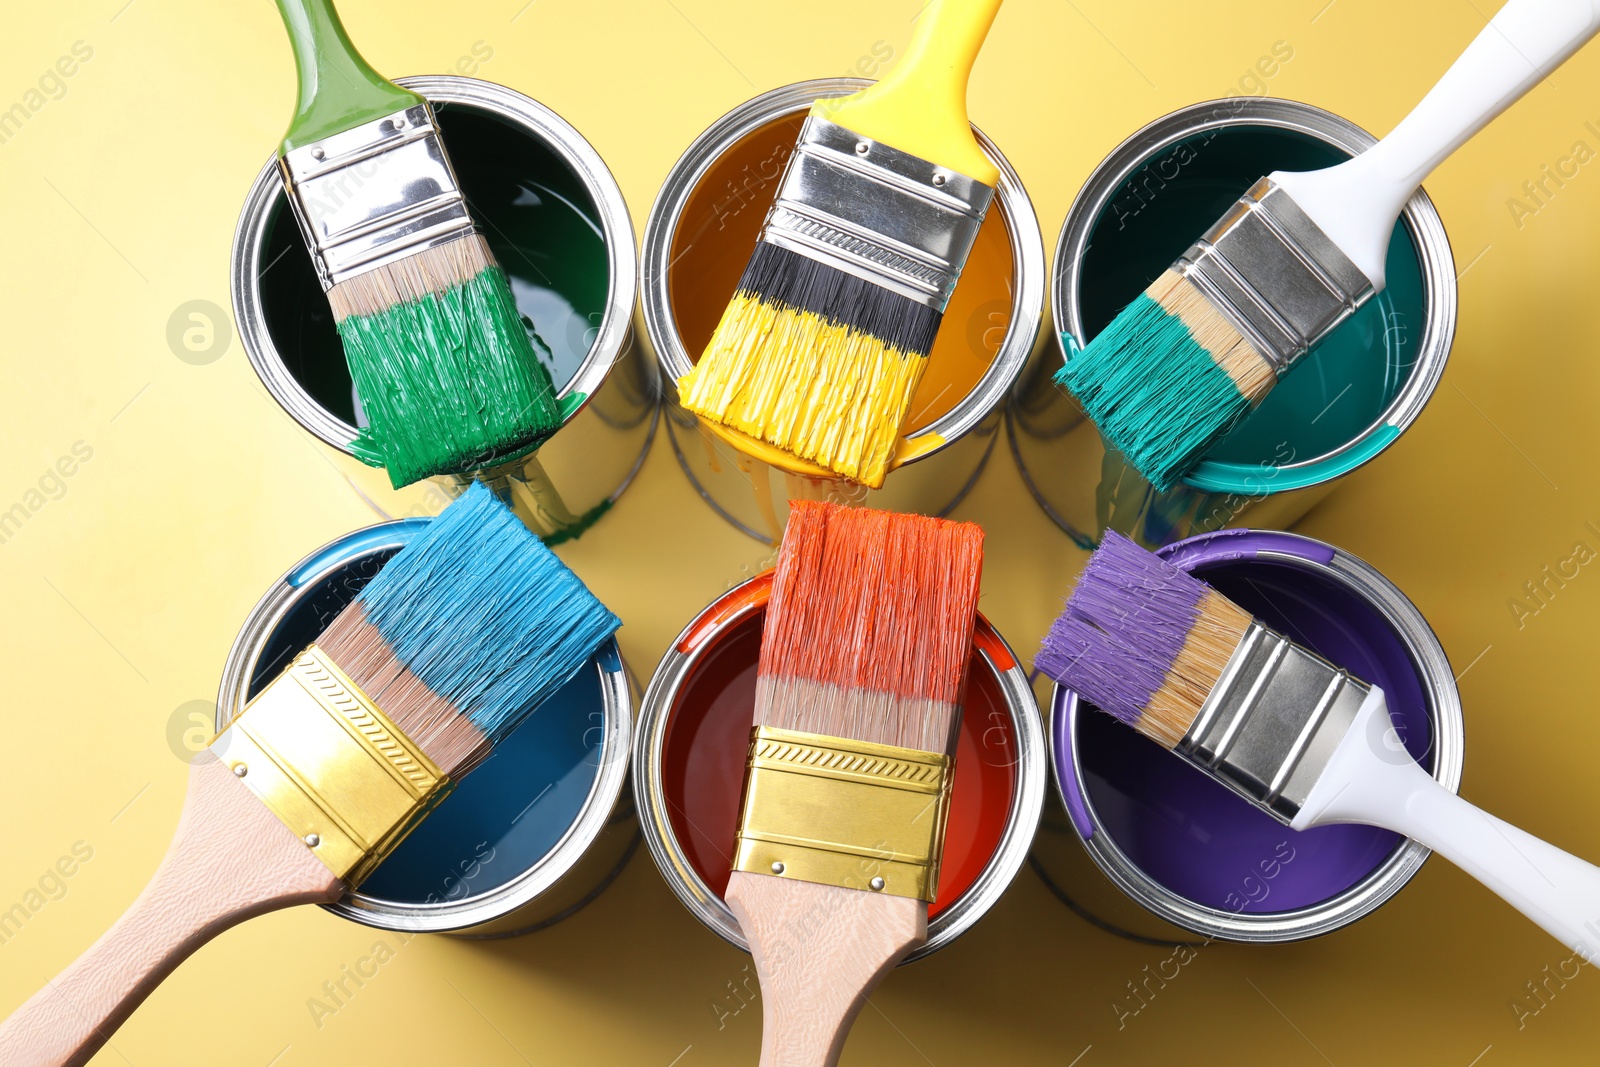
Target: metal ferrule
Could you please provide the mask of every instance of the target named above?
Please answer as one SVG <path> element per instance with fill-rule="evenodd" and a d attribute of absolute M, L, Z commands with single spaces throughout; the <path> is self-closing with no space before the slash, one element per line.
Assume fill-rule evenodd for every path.
<path fill-rule="evenodd" d="M 761 726 L 753 731 L 732 869 L 930 901 L 935 898 L 953 775 L 951 760 L 943 754 Z"/>
<path fill-rule="evenodd" d="M 324 290 L 375 268 L 473 233 L 475 229 L 455 174 L 444 149 L 436 119 L 427 103 L 423 103 L 290 151 L 279 160 L 288 197 L 310 250 Z"/>
<path fill-rule="evenodd" d="M 763 224 L 760 239 L 836 268 L 942 312 L 951 296 L 993 196 L 993 187 L 857 134 L 813 115 L 806 119 L 794 153 L 788 161 L 776 199 Z"/>
<path fill-rule="evenodd" d="M 313 644 L 246 706 L 209 747 L 334 874 L 352 886 L 361 882 L 455 785 L 326 655 Z"/>
<path fill-rule="evenodd" d="M 1184 275 L 1280 374 L 1374 294 L 1372 283 L 1278 185 L 1263 177 L 1177 261 L 1173 269 Z"/>
<path fill-rule="evenodd" d="M 1371 687 L 1258 622 L 1253 622 L 1176 751 L 1230 788 L 1288 824 L 1295 817 L 1347 731 Z"/>

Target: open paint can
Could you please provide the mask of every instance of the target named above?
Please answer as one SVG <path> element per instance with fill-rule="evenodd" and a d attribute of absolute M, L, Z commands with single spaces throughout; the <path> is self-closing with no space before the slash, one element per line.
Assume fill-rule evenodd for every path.
<path fill-rule="evenodd" d="M 715 933 L 742 949 L 748 948 L 733 914 L 724 901 L 751 733 L 762 625 L 773 578 L 770 570 L 737 586 L 702 611 L 675 640 L 658 667 L 644 695 L 634 756 L 635 793 L 645 840 L 668 885 L 691 912 Z M 991 909 L 1024 863 L 1043 805 L 1046 771 L 1043 734 L 1026 675 L 999 634 L 979 616 L 963 712 L 937 900 L 930 905 L 927 942 L 906 958 L 919 959 L 959 937 Z"/>
<path fill-rule="evenodd" d="M 676 383 L 698 360 L 736 289 L 807 113 L 817 98 L 847 95 L 872 83 L 861 78 L 830 78 L 797 83 L 760 95 L 727 113 L 696 139 L 671 170 L 657 196 L 646 225 L 641 262 L 641 314 L 644 333 L 662 369 L 669 435 L 680 464 L 703 498 L 724 518 L 756 539 L 780 541 L 789 499 L 837 499 L 885 509 L 944 515 L 964 496 L 983 468 L 997 438 L 1002 403 L 1039 337 L 1045 286 L 1045 261 L 1039 226 L 1019 178 L 993 144 L 978 131 L 979 142 L 1001 170 L 998 188 L 950 303 L 881 490 L 870 490 L 770 448 L 757 457 L 748 444 L 702 422 L 676 404 Z"/>
<path fill-rule="evenodd" d="M 1279 942 L 1306 939 L 1344 927 L 1379 907 L 1405 885 L 1430 853 L 1425 847 L 1385 829 L 1353 825 L 1324 826 L 1297 833 L 1170 752 L 1057 685 L 1048 704 L 1053 774 L 1065 807 L 1035 844 L 1034 865 L 1063 898 L 1094 921 L 1143 938 L 1174 939 L 1189 933 L 1236 942 Z M 1320 541 L 1292 533 L 1230 530 L 1196 536 L 1161 549 L 1159 554 L 1209 583 L 1273 628 L 1385 691 L 1393 723 L 1373 744 L 1414 758 L 1448 789 L 1458 788 L 1463 763 L 1463 719 L 1453 674 L 1441 645 L 1418 610 L 1395 586 L 1364 562 Z M 1117 895 L 1092 869 L 1096 867 L 1122 892 Z"/>
<path fill-rule="evenodd" d="M 536 449 L 495 457 L 478 470 L 434 478 L 395 492 L 385 471 L 357 461 L 350 448 L 362 420 L 331 311 L 286 198 L 276 158 L 265 163 L 248 194 L 235 235 L 231 262 L 233 311 L 250 360 L 268 391 L 299 425 L 340 454 L 339 466 L 357 492 L 384 517 L 434 515 L 474 480 L 484 482 L 549 544 L 577 536 L 603 514 L 628 485 L 649 447 L 659 410 L 655 363 L 635 346 L 631 318 L 636 289 L 636 256 L 632 228 L 619 187 L 598 155 L 576 130 L 544 106 L 503 86 L 455 75 L 398 79 L 434 106 L 450 156 L 471 209 L 495 257 L 508 275 L 519 312 L 552 353 L 551 374 L 566 418 L 561 429 Z"/>
<path fill-rule="evenodd" d="M 1431 201 L 1420 189 L 1408 202 L 1389 246 L 1387 287 L 1289 372 L 1254 412 L 1212 447 L 1178 487 L 1159 494 L 1102 437 L 1071 396 L 1051 380 L 1057 370 L 1100 331 L 1256 181 L 1274 170 L 1315 170 L 1338 163 L 1376 143 L 1372 135 L 1328 111 L 1291 101 L 1241 97 L 1192 105 L 1159 119 L 1122 142 L 1092 173 L 1068 213 L 1056 250 L 1051 296 L 1056 345 L 1041 349 L 1020 378 L 1008 409 L 1013 453 L 1026 482 L 1043 509 L 1082 547 L 1091 547 L 1110 528 L 1152 547 L 1242 520 L 1256 527 L 1287 528 L 1330 492 L 1338 480 L 1380 454 L 1416 419 L 1439 383 L 1453 338 L 1458 286 L 1445 229 Z"/>
<path fill-rule="evenodd" d="M 578 911 L 608 887 L 635 852 L 639 836 L 630 798 L 624 790 L 633 711 L 624 667 L 614 640 L 608 641 L 576 675 L 534 712 L 419 825 L 359 888 L 327 908 L 338 914 L 381 929 L 410 932 L 447 932 L 474 937 L 510 936 L 546 927 Z M 385 563 L 432 520 L 423 518 L 383 523 L 345 535 L 305 558 L 275 583 L 249 614 L 226 659 L 217 703 L 216 728 L 219 732 L 325 628 Z"/>

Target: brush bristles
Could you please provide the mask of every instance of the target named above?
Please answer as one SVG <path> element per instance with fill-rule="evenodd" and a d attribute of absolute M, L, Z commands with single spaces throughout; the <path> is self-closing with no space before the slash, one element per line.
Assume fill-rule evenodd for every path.
<path fill-rule="evenodd" d="M 1045 640 L 1035 664 L 1041 671 L 1168 748 L 1176 746 L 1185 736 L 1251 624 L 1251 616 L 1221 594 L 1173 564 L 1147 552 L 1119 534 L 1108 532 Z"/>
<path fill-rule="evenodd" d="M 316 642 L 363 691 L 446 772 L 459 776 L 474 765 L 584 665 L 621 622 L 481 484 L 475 484 L 374 576 Z"/>
<path fill-rule="evenodd" d="M 1277 381 L 1272 367 L 1185 277 L 1168 269 L 1057 373 L 1057 381 L 1072 390 L 1108 441 L 1161 492 L 1171 488 L 1215 442 L 1258 404 Z"/>
<path fill-rule="evenodd" d="M 953 741 L 970 658 L 982 559 L 982 530 L 975 525 L 815 502 L 794 501 L 780 553 L 764 626 L 757 686 L 756 724 L 937 752 L 947 752 Z"/>
<path fill-rule="evenodd" d="M 1168 269 L 1147 288 L 1146 293 L 1168 313 L 1182 322 L 1192 338 L 1232 380 L 1237 390 L 1252 406 L 1259 403 L 1276 383 L 1276 376 L 1271 365 L 1217 310 L 1208 298 L 1183 275 Z"/>
<path fill-rule="evenodd" d="M 362 273 L 329 289 L 327 295 L 336 323 L 352 315 L 372 315 L 382 313 L 395 305 L 417 300 L 467 282 L 483 271 L 498 265 L 484 238 L 479 233 L 473 233 Z"/>
<path fill-rule="evenodd" d="M 697 365 L 678 382 L 682 406 L 701 417 L 742 432 L 869 487 L 881 486 L 942 318 L 943 313 L 832 267 L 765 242 L 759 242 L 736 291 Z"/>
<path fill-rule="evenodd" d="M 472 234 L 365 273 L 328 291 L 350 371 L 368 423 L 352 446 L 359 458 L 385 466 L 396 488 L 431 475 L 471 470 L 548 435 L 561 426 L 560 408 L 547 365 L 554 362 L 551 352 L 523 323 L 504 272 L 495 263 L 482 236 Z"/>

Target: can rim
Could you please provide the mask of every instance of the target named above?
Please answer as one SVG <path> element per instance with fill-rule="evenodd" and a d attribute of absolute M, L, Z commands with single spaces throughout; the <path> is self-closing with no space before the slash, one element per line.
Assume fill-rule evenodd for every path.
<path fill-rule="evenodd" d="M 502 918 L 549 890 L 579 862 L 606 825 L 621 796 L 626 777 L 633 724 L 630 689 L 614 637 L 597 656 L 603 718 L 600 763 L 578 815 L 562 836 L 537 862 L 507 882 L 483 892 L 437 903 L 398 903 L 350 889 L 340 900 L 320 906 L 334 913 L 372 927 L 398 932 L 431 933 L 469 929 Z M 340 567 L 372 553 L 402 547 L 432 520 L 423 518 L 378 523 L 338 537 L 300 560 L 272 585 L 249 612 L 226 657 L 217 699 L 216 728 L 220 732 L 242 707 L 263 646 L 303 594 Z"/>
<path fill-rule="evenodd" d="M 1085 788 L 1078 744 L 1073 743 L 1070 762 L 1065 765 L 1057 744 L 1059 714 L 1066 714 L 1065 732 L 1076 739 L 1078 714 L 1083 711 L 1075 692 L 1053 682 L 1048 706 L 1051 776 L 1057 797 L 1068 812 L 1076 836 L 1099 869 L 1131 899 L 1166 921 L 1210 939 L 1258 943 L 1280 943 L 1312 939 L 1349 925 L 1382 906 L 1410 881 L 1432 850 L 1407 838 L 1362 880 L 1326 900 L 1287 912 L 1239 913 L 1201 905 L 1178 894 L 1146 875 L 1110 836 Z M 1257 547 L 1249 557 L 1324 575 L 1358 596 L 1387 620 L 1418 670 L 1432 729 L 1433 777 L 1453 793 L 1459 789 L 1464 759 L 1465 723 L 1459 694 L 1444 648 L 1420 611 L 1387 577 L 1360 558 L 1306 535 L 1271 531 L 1272 542 L 1282 547 Z M 1258 531 L 1230 530 L 1198 535 L 1164 547 L 1159 553 L 1169 555 L 1184 546 L 1219 537 L 1235 539 Z M 1064 780 L 1069 769 L 1073 788 L 1093 828 L 1087 837 L 1073 814 L 1074 803 L 1067 796 Z"/>
<path fill-rule="evenodd" d="M 679 843 L 666 814 L 668 807 L 661 771 L 667 719 L 680 688 L 702 652 L 715 642 L 701 639 L 688 653 L 680 648 L 725 604 L 762 575 L 738 584 L 703 609 L 675 636 L 641 699 L 632 763 L 633 786 L 641 831 L 655 865 L 678 899 L 706 927 L 743 952 L 750 949 L 730 908 L 702 880 Z M 1016 783 L 1004 829 L 986 868 L 959 899 L 928 921 L 927 940 L 904 958 L 907 963 L 931 954 L 962 935 L 993 908 L 1023 866 L 1042 812 L 1048 771 L 1044 731 L 1026 675 L 1013 655 L 1010 668 L 1003 668 L 982 648 L 980 654 L 999 682 L 1017 742 Z M 715 633 L 724 632 L 766 603 L 749 599 L 742 607 L 715 618 Z M 1010 654 L 1006 641 L 984 621 L 1001 646 Z"/>
<path fill-rule="evenodd" d="M 1272 468 L 1272 478 L 1264 479 L 1258 466 L 1204 461 L 1182 481 L 1202 491 L 1268 495 L 1322 484 L 1358 469 L 1377 456 L 1412 425 L 1439 384 L 1452 346 L 1457 314 L 1458 292 L 1453 256 L 1441 217 L 1423 187 L 1408 200 L 1401 217 L 1417 253 L 1427 311 L 1417 359 L 1409 378 L 1375 420 L 1346 443 L 1326 453 Z M 1378 141 L 1371 133 L 1333 112 L 1294 100 L 1237 97 L 1199 102 L 1166 114 L 1132 133 L 1096 166 L 1069 208 L 1057 242 L 1051 284 L 1054 352 L 1063 363 L 1070 358 L 1062 334 L 1082 339 L 1084 332 L 1079 294 L 1081 262 L 1094 226 L 1116 192 L 1152 155 L 1188 137 L 1214 129 L 1244 125 L 1272 127 L 1310 135 L 1354 156 Z M 1226 478 L 1232 466 L 1248 467 L 1252 474 L 1250 485 L 1235 485 Z"/>
<path fill-rule="evenodd" d="M 689 372 L 692 363 L 677 330 L 667 285 L 670 247 L 687 200 L 714 161 L 735 141 L 773 120 L 808 109 L 820 97 L 845 95 L 875 84 L 869 78 L 835 77 L 807 80 L 776 88 L 743 102 L 717 119 L 689 145 L 668 172 L 647 216 L 639 263 L 641 315 L 652 350 L 673 383 Z M 1005 336 L 987 370 L 969 392 L 949 412 L 902 441 L 919 443 L 903 463 L 915 462 L 941 450 L 974 429 L 1005 400 L 1037 342 L 1043 320 L 1046 267 L 1042 234 L 1032 204 L 1015 170 L 989 138 L 974 125 L 974 134 L 1001 171 L 995 194 L 1011 242 L 1013 275 L 1017 282 Z"/>
<path fill-rule="evenodd" d="M 516 91 L 496 83 L 454 75 L 422 75 L 394 79 L 436 103 L 465 105 L 486 111 L 540 138 L 583 183 L 595 204 L 607 251 L 609 277 L 605 310 L 591 346 L 573 376 L 559 391 L 560 398 L 576 395 L 593 396 L 624 352 L 637 288 L 637 261 L 632 224 L 620 187 L 598 153 L 577 130 L 549 108 Z M 349 455 L 358 429 L 327 411 L 290 374 L 267 329 L 258 281 L 270 209 L 284 192 L 275 154 L 259 171 L 246 196 L 236 228 L 230 256 L 230 284 L 234 318 L 250 363 L 273 398 L 299 425 L 330 446 Z M 569 421 L 584 405 L 579 405 L 564 414 Z M 493 466 L 512 457 L 496 457 Z"/>

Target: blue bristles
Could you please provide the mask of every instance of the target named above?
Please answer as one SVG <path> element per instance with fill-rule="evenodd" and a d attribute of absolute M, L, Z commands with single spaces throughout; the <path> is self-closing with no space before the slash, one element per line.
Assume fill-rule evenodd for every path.
<path fill-rule="evenodd" d="M 619 626 L 621 621 L 483 485 L 477 483 L 435 519 L 363 588 L 357 601 L 398 660 L 435 693 L 465 716 L 493 743 L 512 731 L 525 715 L 565 683 Z"/>
<path fill-rule="evenodd" d="M 1213 359 L 1209 351 L 1194 341 L 1183 321 L 1144 292 L 1056 373 L 1056 381 L 1074 394 L 1108 441 L 1160 492 L 1171 488 L 1200 458 L 1208 447 L 1252 409 L 1231 377 Z"/>

